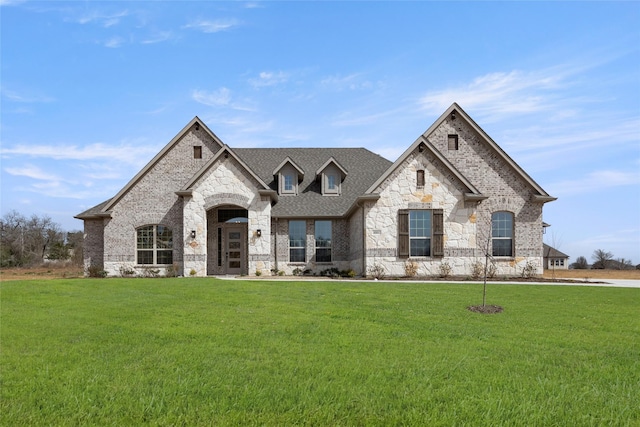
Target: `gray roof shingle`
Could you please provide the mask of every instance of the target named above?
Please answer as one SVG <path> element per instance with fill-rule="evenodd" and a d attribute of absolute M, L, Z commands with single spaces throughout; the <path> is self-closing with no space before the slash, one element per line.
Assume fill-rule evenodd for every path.
<path fill-rule="evenodd" d="M 272 189 L 277 191 L 277 182 L 273 174 L 274 170 L 288 157 L 304 171 L 304 179 L 299 185 L 297 196 L 280 196 L 271 213 L 273 217 L 343 217 L 353 205 L 358 197 L 364 195 L 369 187 L 392 165 L 390 161 L 364 148 L 237 148 L 232 151 Z M 346 170 L 347 175 L 342 184 L 340 196 L 322 196 L 320 184 L 316 179 L 316 171 L 332 157 Z"/>

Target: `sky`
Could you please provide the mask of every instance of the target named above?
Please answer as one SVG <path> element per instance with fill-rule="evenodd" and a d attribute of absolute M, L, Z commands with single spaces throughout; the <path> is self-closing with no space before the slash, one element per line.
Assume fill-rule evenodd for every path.
<path fill-rule="evenodd" d="M 1 214 L 16 210 L 25 215 L 48 215 L 66 231 L 81 230 L 83 222 L 72 217 L 114 195 L 196 115 L 229 147 L 364 147 L 394 161 L 455 101 L 539 184 L 558 201 L 545 204 L 543 220 L 550 225 L 543 240 L 575 259 L 580 255 L 590 259 L 597 248 L 640 264 L 640 2 L 482 2 L 261 1 L 257 2 L 179 1 L 39 1 L 0 0 L 0 126 Z"/>

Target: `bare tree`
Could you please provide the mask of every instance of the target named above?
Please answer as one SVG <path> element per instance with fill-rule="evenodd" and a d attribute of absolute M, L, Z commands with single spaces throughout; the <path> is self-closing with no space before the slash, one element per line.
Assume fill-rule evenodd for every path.
<path fill-rule="evenodd" d="M 0 261 L 2 267 L 35 265 L 42 262 L 49 252 L 53 244 L 57 242 L 64 242 L 64 237 L 59 225 L 53 222 L 50 217 L 33 215 L 28 218 L 13 210 L 4 215 L 0 222 Z"/>
<path fill-rule="evenodd" d="M 593 252 L 592 258 L 594 262 L 591 268 L 598 269 L 605 269 L 610 267 L 610 261 L 613 259 L 614 255 L 610 252 L 600 249 L 598 249 Z"/>
<path fill-rule="evenodd" d="M 583 256 L 579 256 L 576 260 L 575 262 L 570 265 L 570 268 L 577 269 L 588 269 L 589 267 L 588 263 L 585 257 Z"/>

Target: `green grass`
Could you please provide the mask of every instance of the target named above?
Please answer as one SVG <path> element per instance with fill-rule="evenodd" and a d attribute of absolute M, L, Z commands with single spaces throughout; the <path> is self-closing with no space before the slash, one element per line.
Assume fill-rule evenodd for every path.
<path fill-rule="evenodd" d="M 491 285 L 488 291 L 488 303 L 504 306 L 502 314 L 484 315 L 467 311 L 466 306 L 481 302 L 482 285 L 397 283 L 230 281 L 183 278 L 177 279 L 79 279 L 1 283 L 0 424 L 5 425 L 519 425 L 640 425 L 640 289 L 514 285 Z"/>

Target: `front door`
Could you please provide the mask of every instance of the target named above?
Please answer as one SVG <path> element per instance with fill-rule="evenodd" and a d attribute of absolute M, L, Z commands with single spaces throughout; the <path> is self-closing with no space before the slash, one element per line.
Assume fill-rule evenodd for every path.
<path fill-rule="evenodd" d="M 244 257 L 245 247 L 244 243 L 246 239 L 244 235 L 245 228 L 241 226 L 236 226 L 232 227 L 226 227 L 225 232 L 226 242 L 225 246 L 226 254 L 226 261 L 225 265 L 226 269 L 225 274 L 234 274 L 238 275 L 242 273 L 244 265 Z"/>

